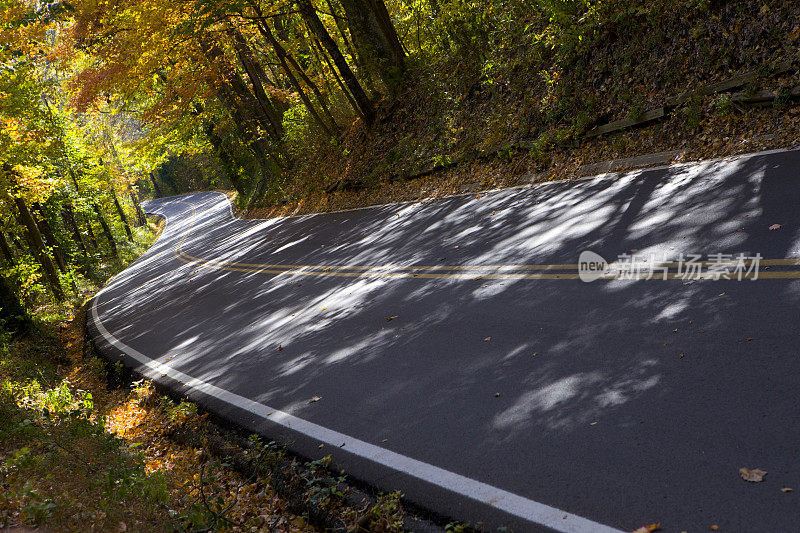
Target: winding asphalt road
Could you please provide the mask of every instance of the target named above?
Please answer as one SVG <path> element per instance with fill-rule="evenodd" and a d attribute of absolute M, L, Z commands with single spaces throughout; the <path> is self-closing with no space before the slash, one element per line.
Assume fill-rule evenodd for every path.
<path fill-rule="evenodd" d="M 796 530 L 800 509 L 800 349 L 800 152 L 788 150 L 642 172 L 326 214 L 265 220 L 241 220 L 233 217 L 227 199 L 219 193 L 199 193 L 148 201 L 146 211 L 166 217 L 167 227 L 151 249 L 104 288 L 91 305 L 89 328 L 101 352 L 189 395 L 212 410 L 314 459 L 329 454 L 350 474 L 387 490 L 402 490 L 410 500 L 450 517 L 523 531 L 549 528 L 575 532 L 629 530 L 658 521 L 666 531 L 782 531 Z M 679 255 L 700 254 L 710 272 L 717 253 L 763 257 L 741 280 L 681 278 Z M 665 262 L 671 279 L 617 279 L 622 254 L 635 255 L 638 266 Z M 578 279 L 577 258 L 587 249 L 614 263 L 601 279 L 588 283 Z M 740 477 L 740 467 L 766 469 L 765 482 L 749 484 Z"/>

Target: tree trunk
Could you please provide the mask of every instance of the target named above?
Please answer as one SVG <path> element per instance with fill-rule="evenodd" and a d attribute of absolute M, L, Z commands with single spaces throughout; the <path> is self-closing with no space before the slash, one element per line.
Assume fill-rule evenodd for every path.
<path fill-rule="evenodd" d="M 156 196 L 154 197 L 159 198 L 163 197 L 162 191 L 161 190 L 157 182 L 155 175 L 153 171 L 152 171 L 148 173 L 148 174 L 152 183 L 154 187 L 154 192 Z"/>
<path fill-rule="evenodd" d="M 120 218 L 123 223 L 126 234 L 129 241 L 133 242 L 133 237 L 127 218 L 121 205 L 119 201 L 116 193 L 112 188 L 111 192 L 116 209 Z"/>
<path fill-rule="evenodd" d="M 11 240 L 14 245 L 20 252 L 24 252 L 25 248 L 15 234 L 11 234 Z"/>
<path fill-rule="evenodd" d="M 312 103 L 301 87 L 299 82 L 292 72 L 287 60 L 288 55 L 283 47 L 275 38 L 268 26 L 261 10 L 259 6 L 254 3 L 253 8 L 259 18 L 256 23 L 256 25 L 259 31 L 273 49 L 287 77 L 303 103 L 316 122 L 320 127 L 329 137 L 334 136 L 332 132 L 319 115 Z"/>
<path fill-rule="evenodd" d="M 239 195 L 246 196 L 246 191 L 244 186 L 239 178 L 235 162 L 230 154 L 224 146 L 222 140 L 216 132 L 214 126 L 211 122 L 205 121 L 203 125 L 204 130 L 216 153 L 228 173 L 231 183 L 234 187 Z"/>
<path fill-rule="evenodd" d="M 378 74 L 392 96 L 396 96 L 400 89 L 405 71 L 405 54 L 383 0 L 341 0 L 357 51 L 372 67 Z"/>
<path fill-rule="evenodd" d="M 67 265 L 65 257 L 48 221 L 47 220 L 41 204 L 37 202 L 32 204 L 33 211 L 38 215 L 38 220 L 34 219 L 48 247 L 52 250 L 55 261 L 60 271 L 64 274 L 67 270 Z"/>
<path fill-rule="evenodd" d="M 10 264 L 14 264 L 14 258 L 4 233 L 0 232 L 0 247 L 2 251 L 4 257 Z"/>
<path fill-rule="evenodd" d="M 224 51 L 217 42 L 203 37 L 201 44 L 204 53 L 210 64 L 215 66 L 223 72 L 223 82 L 218 88 L 217 94 L 220 101 L 228 110 L 234 120 L 234 124 L 241 139 L 247 142 L 259 167 L 262 179 L 270 175 L 271 153 L 271 147 L 265 140 L 261 134 L 259 128 L 269 132 L 272 126 L 268 119 L 262 113 L 258 113 L 259 107 L 253 94 L 237 71 L 226 59 Z"/>
<path fill-rule="evenodd" d="M 338 130 L 339 127 L 329 109 L 328 99 L 325 96 L 319 89 L 317 85 L 305 72 L 304 68 L 296 61 L 292 55 L 287 53 L 285 57 L 288 62 L 306 85 L 314 94 L 323 112 L 332 126 L 334 130 Z M 274 16 L 273 20 L 277 28 L 282 19 L 280 16 Z"/>
<path fill-rule="evenodd" d="M 136 194 L 133 188 L 128 183 L 128 189 L 129 195 L 136 212 L 137 218 L 137 226 L 143 226 L 147 224 L 146 217 L 142 209 Z"/>
<path fill-rule="evenodd" d="M 372 101 L 378 100 L 378 96 L 373 84 L 369 69 L 365 64 L 365 62 L 353 45 L 351 40 L 348 36 L 347 27 L 345 23 L 345 18 L 341 16 L 336 8 L 330 0 L 326 0 L 327 6 L 345 45 L 346 50 L 350 55 L 361 77 L 362 82 L 367 93 Z"/>
<path fill-rule="evenodd" d="M 110 248 L 114 257 L 117 259 L 119 259 L 117 248 L 115 241 L 108 225 L 98 205 L 96 204 L 92 204 L 95 212 L 98 218 L 104 233 L 109 243 Z"/>
<path fill-rule="evenodd" d="M 77 177 L 74 171 L 70 165 L 67 165 L 67 169 L 70 176 L 75 187 L 77 193 L 80 194 L 80 188 L 79 183 L 77 179 Z"/>
<path fill-rule="evenodd" d="M 18 197 L 12 197 L 6 192 L 6 199 L 14 203 L 17 208 L 17 216 L 19 223 L 26 228 L 26 236 L 32 253 L 39 261 L 43 269 L 45 276 L 53 294 L 59 302 L 64 300 L 64 294 L 60 282 L 58 274 L 52 260 L 45 250 L 45 244 L 41 234 L 35 221 L 23 199 Z"/>
<path fill-rule="evenodd" d="M 12 283 L 4 276 L 0 276 L 0 321 L 4 329 L 13 333 L 24 333 L 28 331 L 32 324 L 31 319 L 18 297 L 12 288 Z"/>
<path fill-rule="evenodd" d="M 95 235 L 91 226 L 91 222 L 87 216 L 86 224 L 87 228 L 87 232 L 90 238 L 90 242 L 95 250 L 99 250 L 98 244 Z M 75 173 L 71 166 L 67 165 L 67 168 L 72 180 L 76 190 L 76 192 L 80 197 L 80 187 Z M 72 209 L 70 206 L 69 210 L 72 215 Z"/>
<path fill-rule="evenodd" d="M 283 128 L 281 115 L 273 105 L 263 86 L 262 79 L 264 76 L 263 71 L 254 56 L 244 36 L 237 29 L 230 29 L 239 60 L 242 65 L 245 72 L 250 80 L 256 100 L 264 116 L 266 117 L 271 128 L 270 132 L 277 143 L 282 144 L 282 137 L 285 132 Z"/>
<path fill-rule="evenodd" d="M 61 215 L 65 225 L 71 232 L 74 240 L 84 257 L 88 257 L 87 249 L 84 241 L 74 217 L 74 214 L 72 208 L 69 204 L 63 204 L 62 207 Z"/>
<path fill-rule="evenodd" d="M 307 35 L 304 36 L 304 40 L 308 46 L 308 49 L 313 57 L 313 61 L 311 62 L 321 81 L 324 89 L 325 90 L 324 95 L 330 95 L 334 93 L 334 87 L 324 68 L 325 64 L 320 53 L 321 47 L 317 45 L 318 41 L 310 30 Z M 326 102 L 329 102 L 329 98 L 326 96 Z"/>
<path fill-rule="evenodd" d="M 245 118 L 244 113 L 248 113 L 247 106 L 242 106 L 233 89 L 230 85 L 222 85 L 218 92 L 218 98 L 221 103 L 226 106 L 233 119 L 239 138 L 246 142 L 260 170 L 261 179 L 271 178 L 271 163 L 276 165 L 279 173 L 281 166 L 275 160 L 274 155 L 259 133 L 257 128 L 249 128 L 245 126 L 252 122 Z M 242 181 L 240 173 L 232 173 L 232 179 L 238 180 L 240 193 L 246 196 L 246 182 Z M 215 143 L 222 147 L 221 139 Z M 231 155 L 231 162 L 235 161 Z"/>
<path fill-rule="evenodd" d="M 329 34 L 309 0 L 301 0 L 298 4 L 303 18 L 328 52 L 333 60 L 346 84 L 354 98 L 366 123 L 370 126 L 374 121 L 374 109 L 372 104 L 350 68 L 338 47 Z"/>
<path fill-rule="evenodd" d="M 310 78 L 303 69 L 292 56 L 287 54 L 286 59 L 292 66 L 307 86 L 311 89 L 319 103 L 320 107 L 334 129 L 338 130 L 339 127 L 329 109 L 327 99 L 321 92 L 316 84 Z"/>
<path fill-rule="evenodd" d="M 100 250 L 97 239 L 94 232 L 92 227 L 91 220 L 87 215 L 85 218 L 85 222 L 87 229 L 87 233 L 89 236 L 90 242 L 94 250 Z"/>
<path fill-rule="evenodd" d="M 337 72 L 328 55 L 322 47 L 318 40 L 312 38 L 314 44 L 319 50 L 322 58 L 332 74 L 339 87 L 342 91 L 351 107 L 355 112 L 359 116 L 363 119 L 365 118 L 357 103 L 349 90 L 346 86 Z"/>

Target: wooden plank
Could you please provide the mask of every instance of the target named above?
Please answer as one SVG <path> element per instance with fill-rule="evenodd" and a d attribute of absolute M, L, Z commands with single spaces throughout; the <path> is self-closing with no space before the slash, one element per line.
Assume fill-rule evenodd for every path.
<path fill-rule="evenodd" d="M 640 168 L 650 166 L 668 164 L 684 152 L 681 150 L 669 151 L 646 154 L 632 157 L 619 159 L 584 165 L 578 168 L 578 176 L 591 176 L 599 174 L 618 171 L 624 169 Z"/>
<path fill-rule="evenodd" d="M 701 86 L 699 93 L 703 95 L 709 95 L 730 90 L 744 86 L 754 80 L 759 74 L 755 71 L 752 71 L 743 73 L 721 81 Z"/>
<path fill-rule="evenodd" d="M 665 116 L 665 107 L 659 107 L 645 112 L 636 118 L 630 119 L 622 119 L 603 125 L 596 127 L 586 133 L 586 137 L 590 138 L 616 131 L 636 126 L 659 119 Z"/>
<path fill-rule="evenodd" d="M 772 102 L 780 95 L 774 91 L 761 90 L 752 94 L 749 94 L 742 92 L 731 95 L 731 100 L 733 103 L 749 105 L 757 105 Z M 795 99 L 800 97 L 800 86 L 794 86 L 788 94 L 789 98 Z"/>
<path fill-rule="evenodd" d="M 702 95 L 709 95 L 721 92 L 729 91 L 743 86 L 756 79 L 759 75 L 759 70 L 752 70 L 721 81 L 708 84 L 702 86 L 694 93 Z M 692 97 L 693 92 L 686 92 L 674 97 L 667 98 L 666 103 L 666 107 L 676 107 L 688 101 Z M 770 72 L 772 76 L 790 71 L 793 65 L 791 59 L 777 62 Z"/>
<path fill-rule="evenodd" d="M 776 97 L 777 93 L 770 91 L 758 91 L 758 92 L 748 95 L 744 93 L 738 93 L 731 95 L 730 99 L 732 103 L 747 104 L 755 104 L 769 102 L 773 101 Z"/>

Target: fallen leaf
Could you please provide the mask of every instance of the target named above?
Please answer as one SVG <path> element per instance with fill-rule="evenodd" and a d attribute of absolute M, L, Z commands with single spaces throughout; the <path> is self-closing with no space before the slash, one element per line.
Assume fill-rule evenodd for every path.
<path fill-rule="evenodd" d="M 685 354 L 686 353 L 682 352 L 679 354 L 679 358 L 683 358 Z"/>
<path fill-rule="evenodd" d="M 309 398 L 308 403 L 314 403 L 319 401 L 320 399 L 321 401 L 321 397 L 314 395 L 310 400 Z"/>
<path fill-rule="evenodd" d="M 787 487 L 785 487 L 780 490 L 785 493 L 792 492 L 793 490 L 794 489 Z"/>
<path fill-rule="evenodd" d="M 495 397 L 500 397 L 500 393 L 498 392 L 496 392 L 495 395 Z"/>
<path fill-rule="evenodd" d="M 284 350 L 283 349 L 282 345 L 279 345 L 278 350 L 280 351 Z"/>
<path fill-rule="evenodd" d="M 655 523 L 647 525 L 648 524 L 646 524 L 631 533 L 651 533 L 651 532 L 660 530 L 660 523 Z"/>
<path fill-rule="evenodd" d="M 385 318 L 386 321 L 390 321 L 396 318 L 397 318 L 398 315 L 393 315 L 395 316 L 389 316 Z"/>
<path fill-rule="evenodd" d="M 754 338 L 750 337 L 745 339 L 747 340 L 745 341 L 749 341 L 747 342 L 754 340 Z"/>
<path fill-rule="evenodd" d="M 783 226 L 780 224 L 774 224 L 769 227 L 769 230 L 776 230 L 781 228 Z"/>
<path fill-rule="evenodd" d="M 764 477 L 766 476 L 767 472 L 757 468 L 755 469 L 750 469 L 743 467 L 739 469 L 740 476 L 746 481 L 751 482 L 760 482 L 764 481 Z"/>
<path fill-rule="evenodd" d="M 491 340 L 491 337 L 488 337 L 484 338 L 484 341 L 487 342 Z"/>
<path fill-rule="evenodd" d="M 719 527 L 718 525 L 711 525 L 710 528 L 711 530 L 716 531 L 720 528 Z"/>

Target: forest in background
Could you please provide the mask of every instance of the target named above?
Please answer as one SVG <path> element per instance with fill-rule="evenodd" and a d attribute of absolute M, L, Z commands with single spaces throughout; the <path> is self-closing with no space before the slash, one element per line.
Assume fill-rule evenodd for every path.
<path fill-rule="evenodd" d="M 473 160 L 524 160 L 524 171 L 546 169 L 557 151 L 581 146 L 583 133 L 609 120 L 639 116 L 658 101 L 727 75 L 755 68 L 767 76 L 779 61 L 797 62 L 800 21 L 797 3 L 781 0 L 731 2 L 719 0 L 538 0 L 534 1 L 406 0 L 176 0 L 57 1 L 2 0 L 0 11 L 0 151 L 5 225 L 0 247 L 25 292 L 37 276 L 58 297 L 68 271 L 88 275 L 90 248 L 113 257 L 116 234 L 142 222 L 136 195 L 160 196 L 207 188 L 235 189 L 238 207 L 268 206 L 300 200 L 308 195 L 365 189 Z M 732 110 L 725 102 L 687 98 L 679 113 L 688 131 L 696 130 L 707 107 Z M 797 79 L 782 80 L 786 90 Z"/>

